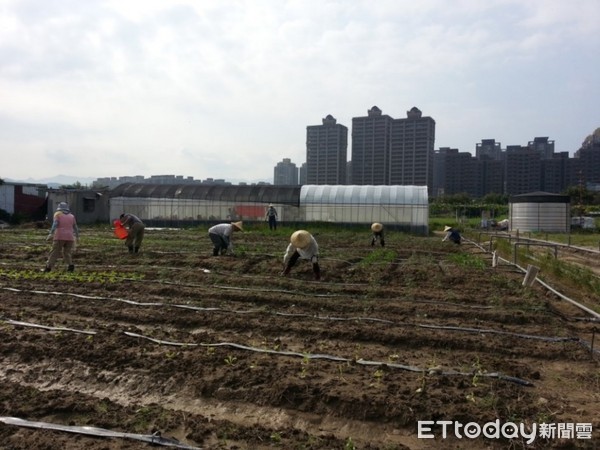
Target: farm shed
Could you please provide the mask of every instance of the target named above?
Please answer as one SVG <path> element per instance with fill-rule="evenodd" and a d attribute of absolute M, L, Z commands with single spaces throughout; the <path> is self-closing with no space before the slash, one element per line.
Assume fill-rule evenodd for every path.
<path fill-rule="evenodd" d="M 543 192 L 534 192 L 532 193 L 524 194 L 513 196 L 509 198 L 509 205 L 510 229 L 513 231 L 539 231 L 561 233 L 570 231 L 570 197 L 566 195 L 561 195 Z"/>
<path fill-rule="evenodd" d="M 110 220 L 117 218 L 123 211 L 133 213 L 152 226 L 181 226 L 226 220 L 263 221 L 268 204 L 273 204 L 277 210 L 280 221 L 290 223 L 321 222 L 333 222 L 342 224 L 367 223 L 378 221 L 390 226 L 421 234 L 428 233 L 428 205 L 427 188 L 423 186 L 343 186 L 321 185 L 292 186 L 254 185 L 177 185 L 125 183 L 110 191 Z"/>
<path fill-rule="evenodd" d="M 4 182 L 0 187 L 0 209 L 12 215 L 21 216 L 31 219 L 43 219 L 45 215 L 46 201 L 46 197 L 45 193 L 46 185 L 12 182 Z"/>
<path fill-rule="evenodd" d="M 97 190 L 87 189 L 47 189 L 48 198 L 47 213 L 47 217 L 51 219 L 57 207 L 60 202 L 67 202 L 70 208 L 77 220 L 78 224 L 91 224 L 107 220 L 108 218 L 108 190 L 106 188 Z"/>

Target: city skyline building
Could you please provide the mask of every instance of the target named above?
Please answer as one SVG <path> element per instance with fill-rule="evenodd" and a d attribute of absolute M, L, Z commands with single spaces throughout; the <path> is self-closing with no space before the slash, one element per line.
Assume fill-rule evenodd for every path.
<path fill-rule="evenodd" d="M 376 105 L 367 111 L 367 116 L 352 118 L 352 142 L 351 146 L 352 176 L 352 184 L 357 185 L 382 185 L 389 184 L 388 164 L 389 158 L 392 121 L 392 117 L 383 113 Z"/>
<path fill-rule="evenodd" d="M 342 185 L 347 184 L 347 178 L 346 174 L 347 162 L 348 128 L 344 125 L 338 124 L 336 119 L 329 113 L 322 121 L 322 125 L 313 125 L 307 126 L 306 139 L 306 183 L 312 185 Z"/>
<path fill-rule="evenodd" d="M 600 131 L 596 139 L 589 137 L 571 159 L 568 152 L 554 153 L 554 142 L 545 137 L 538 137 L 524 145 L 509 145 L 503 150 L 500 144 L 492 139 L 487 139 L 476 145 L 476 151 L 479 157 L 472 157 L 470 153 L 444 147 L 435 151 L 434 168 L 435 178 L 433 196 L 452 195 L 465 193 L 475 198 L 479 198 L 491 193 L 511 195 L 518 195 L 534 192 L 563 193 L 569 186 L 584 186 L 593 189 L 600 184 Z"/>
<path fill-rule="evenodd" d="M 299 172 L 299 184 L 302 185 L 306 185 L 307 183 L 307 165 L 305 161 L 300 167 Z"/>
<path fill-rule="evenodd" d="M 394 119 L 392 123 L 389 162 L 389 185 L 415 185 L 428 186 L 430 193 L 433 185 L 433 163 L 435 136 L 435 121 L 430 117 L 423 117 L 422 113 L 418 108 L 414 107 L 406 113 L 407 117 L 403 119 Z"/>
<path fill-rule="evenodd" d="M 283 158 L 283 160 L 276 165 L 274 169 L 274 185 L 298 185 L 298 169 L 295 163 L 292 162 L 290 158 Z"/>
<path fill-rule="evenodd" d="M 383 113 L 377 106 L 373 106 L 368 112 L 367 116 L 352 118 L 352 183 L 358 185 L 423 185 L 428 186 L 429 190 L 433 190 L 433 167 L 435 132 L 435 121 L 430 117 L 423 117 L 422 113 L 418 108 L 414 107 L 407 111 L 407 118 L 397 119 Z"/>

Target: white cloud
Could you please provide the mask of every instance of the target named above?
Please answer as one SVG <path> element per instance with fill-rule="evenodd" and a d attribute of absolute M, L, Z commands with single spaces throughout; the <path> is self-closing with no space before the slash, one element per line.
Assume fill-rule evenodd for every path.
<path fill-rule="evenodd" d="M 201 178 L 243 178 L 242 173 L 252 174 L 252 178 L 271 178 L 274 164 L 288 156 L 299 166 L 303 162 L 306 126 L 317 124 L 329 113 L 350 129 L 352 117 L 364 115 L 375 104 L 394 117 L 402 117 L 414 105 L 437 121 L 436 147 L 449 146 L 470 152 L 481 139 L 494 138 L 504 143 L 525 143 L 540 133 L 557 141 L 557 150 L 574 151 L 586 135 L 598 127 L 593 99 L 600 95 L 597 81 L 599 41 L 595 21 L 600 15 L 600 3 L 594 0 L 557 1 L 475 0 L 390 0 L 345 2 L 329 0 L 232 0 L 213 2 L 146 0 L 56 0 L 0 0 L 0 89 L 4 94 L 0 110 L 0 164 L 5 178 L 61 173 L 66 165 L 86 176 L 148 175 L 168 172 Z M 5 157 L 7 149 L 17 149 L 32 162 L 26 166 Z"/>

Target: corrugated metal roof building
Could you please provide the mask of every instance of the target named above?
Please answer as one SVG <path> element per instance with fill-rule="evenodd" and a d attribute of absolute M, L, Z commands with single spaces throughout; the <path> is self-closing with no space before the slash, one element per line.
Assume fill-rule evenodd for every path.
<path fill-rule="evenodd" d="M 280 222 L 294 224 L 309 222 L 332 222 L 340 224 L 350 224 L 380 222 L 393 227 L 420 234 L 428 234 L 428 199 L 426 186 L 351 186 L 315 185 L 293 186 L 255 185 L 167 185 L 126 183 L 110 191 L 110 220 L 117 218 L 123 212 L 133 213 L 152 226 L 181 226 L 220 221 L 264 221 L 267 206 L 272 203 L 277 210 Z"/>
<path fill-rule="evenodd" d="M 517 195 L 509 198 L 509 218 L 511 231 L 539 231 L 546 232 L 565 233 L 570 230 L 570 197 L 567 195 L 562 195 L 543 192 L 532 192 L 532 193 Z"/>

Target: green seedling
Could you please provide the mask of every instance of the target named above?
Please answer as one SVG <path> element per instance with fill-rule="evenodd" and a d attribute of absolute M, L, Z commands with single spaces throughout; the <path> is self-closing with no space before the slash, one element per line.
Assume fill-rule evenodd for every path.
<path fill-rule="evenodd" d="M 307 375 L 308 373 L 308 369 L 310 361 L 308 355 L 305 355 L 302 360 L 301 365 L 301 369 L 300 378 L 304 379 Z"/>
<path fill-rule="evenodd" d="M 351 437 L 348 437 L 345 442 L 344 446 L 344 450 L 356 450 L 356 447 Z"/>

